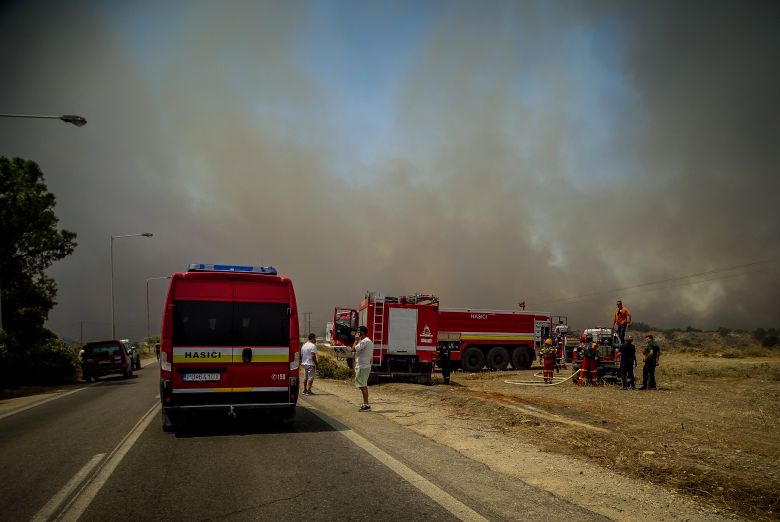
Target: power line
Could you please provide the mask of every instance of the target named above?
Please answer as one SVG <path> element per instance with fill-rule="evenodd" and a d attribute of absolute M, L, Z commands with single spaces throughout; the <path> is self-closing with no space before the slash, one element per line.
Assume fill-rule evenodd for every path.
<path fill-rule="evenodd" d="M 748 268 L 777 262 L 776 259 L 756 261 L 724 268 L 715 269 L 697 273 L 637 284 L 624 287 L 594 292 L 577 296 L 568 297 L 545 302 L 536 306 L 548 306 L 552 304 L 574 302 L 594 297 L 628 291 L 646 287 L 679 282 L 684 281 L 679 285 L 672 284 L 670 287 L 707 282 L 739 276 L 748 275 L 773 269 L 773 267 L 764 268 L 757 270 L 733 274 L 726 273 Z M 712 277 L 699 281 L 686 281 L 685 280 L 698 277 L 711 276 L 725 273 L 727 274 L 722 277 Z"/>

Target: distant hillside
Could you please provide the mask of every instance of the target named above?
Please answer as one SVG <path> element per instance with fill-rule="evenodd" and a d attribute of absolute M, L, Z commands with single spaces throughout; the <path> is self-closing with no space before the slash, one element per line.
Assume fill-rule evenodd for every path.
<path fill-rule="evenodd" d="M 640 347 L 644 344 L 644 337 L 647 333 L 651 334 L 664 351 L 697 352 L 707 355 L 727 357 L 758 357 L 771 355 L 775 352 L 780 353 L 780 345 L 770 346 L 763 346 L 756 338 L 753 333 L 741 331 L 737 332 L 717 331 L 706 331 L 652 330 L 648 332 L 630 332 L 634 337 L 635 344 Z"/>

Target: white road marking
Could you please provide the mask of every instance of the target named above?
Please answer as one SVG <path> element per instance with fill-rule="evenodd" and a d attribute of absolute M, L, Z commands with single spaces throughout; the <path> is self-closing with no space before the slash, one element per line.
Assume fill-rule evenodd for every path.
<path fill-rule="evenodd" d="M 92 457 L 71 479 L 68 483 L 47 502 L 31 520 L 34 522 L 44 522 L 49 520 L 65 499 L 67 499 L 92 471 L 107 454 L 101 453 Z"/>
<path fill-rule="evenodd" d="M 56 520 L 71 521 L 77 521 L 83 514 L 133 445 L 155 417 L 155 413 L 159 412 L 161 407 L 158 403 L 149 409 L 110 454 L 98 471 L 82 488 L 74 499 L 65 507 Z"/>
<path fill-rule="evenodd" d="M 62 393 L 58 393 L 46 399 L 21 407 L 18 409 L 0 415 L 0 420 L 4 418 L 8 417 L 27 410 L 70 395 L 86 389 L 100 383 L 96 383 Z"/>
<path fill-rule="evenodd" d="M 464 504 L 448 493 L 426 479 L 352 430 L 340 423 L 331 419 L 315 408 L 307 406 L 312 412 L 342 434 L 352 442 L 367 452 L 383 464 L 448 511 L 459 520 L 473 522 L 486 522 L 489 520 Z"/>

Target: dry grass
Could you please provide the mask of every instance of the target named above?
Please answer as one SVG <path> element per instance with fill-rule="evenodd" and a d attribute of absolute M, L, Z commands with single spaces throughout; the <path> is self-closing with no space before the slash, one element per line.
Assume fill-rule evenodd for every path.
<path fill-rule="evenodd" d="M 538 445 L 545 450 L 587 459 L 630 475 L 667 486 L 753 520 L 774 520 L 780 518 L 780 440 L 780 359 L 775 352 L 759 359 L 714 357 L 666 351 L 657 372 L 659 391 L 622 391 L 616 386 L 579 388 L 568 383 L 552 387 L 528 387 L 505 384 L 506 379 L 530 380 L 534 372 L 494 372 L 478 374 L 454 373 L 455 392 L 443 393 L 444 387 L 427 388 L 393 385 L 383 390 L 413 395 L 415 400 L 451 409 L 454 414 L 471 418 L 481 425 L 496 429 Z M 526 404 L 536 407 L 548 414 L 558 415 L 561 423 L 522 409 Z M 585 429 L 577 423 L 606 428 L 607 432 Z"/>

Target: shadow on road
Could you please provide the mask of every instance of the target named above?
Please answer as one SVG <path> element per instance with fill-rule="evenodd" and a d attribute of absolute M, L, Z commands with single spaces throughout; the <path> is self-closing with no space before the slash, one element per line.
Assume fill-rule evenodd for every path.
<path fill-rule="evenodd" d="M 305 433 L 330 432 L 337 430 L 306 409 L 298 406 L 295 422 L 291 427 L 283 424 L 273 411 L 241 412 L 235 417 L 231 417 L 223 412 L 206 412 L 192 413 L 181 419 L 179 427 L 176 432 L 176 438 L 213 437 L 243 435 Z"/>
<path fill-rule="evenodd" d="M 101 377 L 96 381 L 95 385 L 107 386 L 126 385 L 131 384 L 135 384 L 135 380 L 140 376 L 134 374 L 130 377 L 126 378 L 120 375 L 109 377 Z"/>

